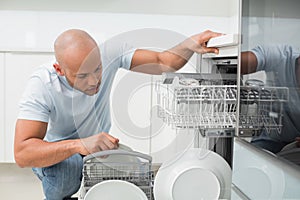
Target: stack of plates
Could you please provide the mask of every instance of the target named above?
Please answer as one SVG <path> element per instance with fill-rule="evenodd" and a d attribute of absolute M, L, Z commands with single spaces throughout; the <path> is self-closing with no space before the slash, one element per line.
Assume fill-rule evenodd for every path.
<path fill-rule="evenodd" d="M 107 180 L 109 181 L 104 181 L 93 186 L 87 193 L 84 198 L 84 200 L 100 200 L 98 199 L 105 200 L 122 200 L 120 199 L 129 200 L 148 200 L 146 195 L 140 188 L 133 184 L 126 181 L 118 180 Z"/>

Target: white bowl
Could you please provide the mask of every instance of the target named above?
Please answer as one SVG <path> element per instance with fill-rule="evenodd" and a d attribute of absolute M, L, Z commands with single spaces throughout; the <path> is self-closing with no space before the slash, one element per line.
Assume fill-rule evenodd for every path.
<path fill-rule="evenodd" d="M 191 78 L 182 78 L 184 79 L 180 79 L 179 82 L 181 85 L 190 86 L 199 86 L 199 81 L 195 79 Z"/>
<path fill-rule="evenodd" d="M 168 161 L 163 163 L 158 172 L 155 178 L 154 185 L 154 194 L 155 200 L 176 200 L 187 199 L 191 200 L 206 199 L 230 199 L 231 183 L 231 168 L 221 156 L 209 150 L 196 148 L 198 149 L 190 149 L 185 152 L 177 154 L 176 156 Z"/>
<path fill-rule="evenodd" d="M 89 190 L 86 194 L 83 200 L 122 200 L 120 199 L 127 200 L 148 200 L 146 195 L 140 188 L 133 184 L 126 181 L 118 180 L 107 180 L 109 181 L 104 181 L 95 185 L 91 188 Z"/>

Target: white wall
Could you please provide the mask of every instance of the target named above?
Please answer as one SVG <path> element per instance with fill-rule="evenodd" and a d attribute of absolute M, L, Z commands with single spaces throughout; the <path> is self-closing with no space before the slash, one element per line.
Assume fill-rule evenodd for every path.
<path fill-rule="evenodd" d="M 208 29 L 221 32 L 234 32 L 229 28 L 232 27 L 230 18 L 222 17 L 208 17 L 194 16 L 172 15 L 159 15 L 137 14 L 96 13 L 86 12 L 53 12 L 31 11 L 0 11 L 0 21 L 1 25 L 0 30 L 1 34 L 0 41 L 0 51 L 53 51 L 53 43 L 56 37 L 63 31 L 70 28 L 79 28 L 84 29 L 96 38 L 100 42 L 118 35 L 134 30 L 146 28 L 153 28 L 173 31 L 174 33 L 189 36 L 201 32 Z M 155 44 L 155 38 L 149 38 L 150 34 L 144 41 L 150 41 Z M 164 45 L 161 41 L 159 45 Z"/>
<path fill-rule="evenodd" d="M 29 0 L 25 1 L 21 0 L 0 0 L 0 10 L 23 10 L 46 11 L 62 11 L 85 12 L 98 12 L 121 13 L 125 13 L 156 14 L 179 15 L 208 16 L 214 16 L 223 17 L 230 16 L 232 11 L 230 6 L 228 6 L 228 3 L 235 0 L 184 0 L 186 1 L 178 0 L 106 0 L 91 0 L 87 1 L 75 0 L 66 0 L 62 1 L 58 0 L 44 1 Z"/>

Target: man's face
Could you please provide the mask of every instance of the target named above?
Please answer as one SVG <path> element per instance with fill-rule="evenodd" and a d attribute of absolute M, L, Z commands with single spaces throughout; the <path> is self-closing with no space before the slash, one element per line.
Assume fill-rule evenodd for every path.
<path fill-rule="evenodd" d="M 102 73 L 102 65 L 99 51 L 93 51 L 82 61 L 84 62 L 77 62 L 78 63 L 82 63 L 76 66 L 76 62 L 72 64 L 72 66 L 70 66 L 63 68 L 65 77 L 70 85 L 71 86 L 76 89 L 86 94 L 91 96 L 95 94 L 99 91 L 100 83 L 101 85 Z M 68 62 L 71 63 L 73 62 Z"/>
<path fill-rule="evenodd" d="M 79 71 L 75 72 L 70 71 L 66 70 L 65 76 L 71 86 L 76 89 L 86 94 L 91 96 L 95 94 L 99 91 L 99 88 L 101 83 L 102 73 L 102 66 L 100 62 L 98 65 L 88 66 L 82 66 Z"/>

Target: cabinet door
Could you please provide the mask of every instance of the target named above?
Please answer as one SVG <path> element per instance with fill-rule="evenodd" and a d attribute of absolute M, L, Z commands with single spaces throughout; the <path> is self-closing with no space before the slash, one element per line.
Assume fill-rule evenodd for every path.
<path fill-rule="evenodd" d="M 0 161 L 1 163 L 4 159 L 4 153 L 5 155 L 4 148 L 5 144 L 4 129 L 4 53 L 0 53 Z"/>
<path fill-rule="evenodd" d="M 148 154 L 150 153 L 149 148 L 150 141 L 151 123 L 151 119 L 149 118 L 151 97 L 151 76 L 146 74 L 133 72 L 124 69 L 120 69 L 117 73 L 114 79 L 111 92 L 110 99 L 110 108 L 112 124 L 110 134 L 120 139 L 120 143 L 124 144 L 132 148 L 133 150 Z"/>
<path fill-rule="evenodd" d="M 53 54 L 51 53 L 24 53 L 5 53 L 5 67 L 4 99 L 4 119 L 5 127 L 4 125 L 5 135 L 5 140 L 4 151 L 5 153 L 4 158 L 4 162 L 14 162 L 13 145 L 14 142 L 15 124 L 19 109 L 18 104 L 23 92 L 26 85 L 28 79 L 35 68 L 42 64 L 50 61 L 54 59 Z"/>

